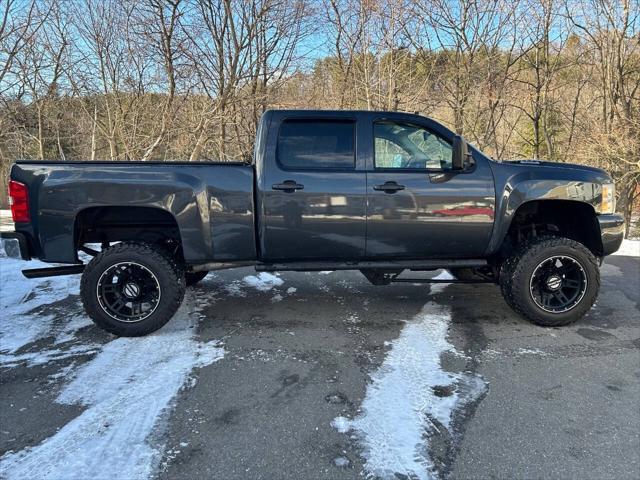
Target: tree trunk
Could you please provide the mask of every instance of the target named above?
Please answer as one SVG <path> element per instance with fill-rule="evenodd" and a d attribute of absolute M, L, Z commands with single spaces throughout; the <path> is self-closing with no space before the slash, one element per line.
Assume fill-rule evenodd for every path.
<path fill-rule="evenodd" d="M 91 144 L 91 160 L 95 162 L 96 156 L 96 145 L 97 141 L 96 137 L 97 133 L 97 105 L 95 105 L 94 108 L 94 113 L 92 129 Z"/>
<path fill-rule="evenodd" d="M 38 155 L 40 160 L 44 160 L 44 140 L 43 136 L 44 132 L 43 119 L 43 114 L 41 101 L 37 101 L 37 111 L 38 133 Z"/>

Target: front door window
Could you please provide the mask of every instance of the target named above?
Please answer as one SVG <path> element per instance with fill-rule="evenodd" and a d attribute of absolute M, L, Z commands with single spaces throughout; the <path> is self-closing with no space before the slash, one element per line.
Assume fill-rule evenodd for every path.
<path fill-rule="evenodd" d="M 422 127 L 406 124 L 390 122 L 378 122 L 374 124 L 375 150 L 375 169 L 387 169 L 426 170 L 443 171 L 452 169 L 453 148 L 451 144 L 441 137 Z"/>

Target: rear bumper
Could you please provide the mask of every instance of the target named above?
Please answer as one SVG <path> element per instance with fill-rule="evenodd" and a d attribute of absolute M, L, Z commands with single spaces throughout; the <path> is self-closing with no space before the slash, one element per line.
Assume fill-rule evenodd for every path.
<path fill-rule="evenodd" d="M 609 214 L 607 215 L 600 215 L 597 217 L 599 222 L 602 246 L 602 255 L 604 256 L 612 254 L 619 249 L 624 237 L 624 219 L 622 215 L 614 214 Z"/>
<path fill-rule="evenodd" d="M 26 260 L 31 260 L 31 253 L 30 253 L 26 235 L 18 232 L 0 232 L 0 245 L 8 257 Z"/>

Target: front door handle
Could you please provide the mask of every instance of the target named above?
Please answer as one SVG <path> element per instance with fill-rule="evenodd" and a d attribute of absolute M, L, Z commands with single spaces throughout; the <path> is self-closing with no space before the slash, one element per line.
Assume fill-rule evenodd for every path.
<path fill-rule="evenodd" d="M 404 185 L 397 184 L 396 182 L 392 181 L 388 181 L 381 185 L 376 185 L 372 188 L 377 191 L 383 191 L 390 194 L 405 189 Z"/>
<path fill-rule="evenodd" d="M 272 187 L 273 190 L 278 190 L 283 191 L 287 193 L 291 193 L 295 191 L 304 189 L 304 185 L 298 183 L 292 180 L 285 180 L 284 182 L 277 184 L 273 184 Z"/>

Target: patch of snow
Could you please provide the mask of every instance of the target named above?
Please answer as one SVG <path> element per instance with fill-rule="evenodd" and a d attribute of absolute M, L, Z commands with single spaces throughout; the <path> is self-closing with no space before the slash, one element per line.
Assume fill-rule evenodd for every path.
<path fill-rule="evenodd" d="M 278 294 L 277 294 L 273 296 L 271 300 L 272 303 L 276 303 L 282 301 L 283 299 L 282 295 Z"/>
<path fill-rule="evenodd" d="M 204 343 L 196 341 L 194 328 L 201 317 L 200 308 L 189 293 L 184 303 L 170 323 L 154 334 L 138 338 L 119 338 L 107 343 L 97 355 L 78 369 L 72 381 L 62 389 L 57 401 L 63 404 L 79 404 L 86 407 L 82 413 L 40 444 L 17 452 L 9 452 L 0 458 L 0 476 L 9 480 L 27 478 L 50 479 L 149 479 L 159 461 L 161 452 L 151 444 L 176 394 L 186 385 L 191 385 L 190 376 L 193 369 L 210 364 L 221 359 L 225 351 L 215 342 Z"/>
<path fill-rule="evenodd" d="M 0 367 L 7 368 L 11 368 L 19 365 L 25 362 L 27 367 L 31 367 L 78 356 L 85 355 L 91 355 L 98 352 L 100 345 L 91 344 L 83 345 L 73 346 L 64 350 L 59 349 L 47 350 L 40 350 L 19 354 L 0 354 Z"/>
<path fill-rule="evenodd" d="M 35 315 L 31 313 L 39 307 L 63 300 L 70 296 L 79 294 L 79 276 L 67 276 L 32 279 L 25 279 L 20 271 L 26 268 L 35 268 L 48 267 L 52 265 L 37 261 L 26 262 L 21 260 L 5 257 L 0 259 L 0 319 L 0 352 L 11 353 L 33 342 L 50 334 L 54 317 L 50 315 Z"/>
<path fill-rule="evenodd" d="M 287 294 L 292 294 L 296 292 L 297 290 L 297 288 L 293 287 L 289 287 L 286 291 Z"/>
<path fill-rule="evenodd" d="M 482 353 L 485 357 L 493 359 L 493 358 L 504 357 L 512 357 L 535 356 L 548 356 L 548 353 L 540 349 L 536 348 L 519 348 L 515 350 L 505 350 L 485 349 Z"/>
<path fill-rule="evenodd" d="M 382 366 L 373 374 L 362 405 L 362 413 L 351 420 L 339 416 L 331 424 L 341 432 L 353 431 L 362 445 L 366 472 L 370 477 L 393 478 L 397 472 L 409 478 L 428 479 L 435 475 L 433 462 L 429 456 L 428 438 L 443 428 L 453 433 L 452 420 L 456 411 L 482 394 L 486 386 L 480 378 L 471 374 L 445 371 L 441 365 L 441 355 L 445 352 L 456 352 L 455 348 L 447 339 L 451 318 L 448 309 L 433 302 L 428 302 L 420 313 L 406 323 L 397 339 L 392 342 Z M 436 293 L 445 288 L 446 284 L 431 285 L 431 292 Z M 435 279 L 451 279 L 449 272 L 441 272 Z"/>
<path fill-rule="evenodd" d="M 246 297 L 246 293 L 242 290 L 241 285 L 236 281 L 235 281 L 230 284 L 229 284 L 224 287 L 228 295 L 236 297 Z"/>
<path fill-rule="evenodd" d="M 346 433 L 350 430 L 351 426 L 351 420 L 345 417 L 341 416 L 334 418 L 331 423 L 331 426 L 341 433 Z"/>
<path fill-rule="evenodd" d="M 60 379 L 65 379 L 69 380 L 71 378 L 75 375 L 76 363 L 74 360 L 70 364 L 60 369 L 55 373 L 48 376 L 48 378 L 52 383 L 56 383 Z"/>
<path fill-rule="evenodd" d="M 87 315 L 81 314 L 83 315 L 77 315 L 73 317 L 61 327 L 61 331 L 56 335 L 54 343 L 55 345 L 68 342 L 74 340 L 78 331 L 89 326 L 93 325 L 93 323 Z"/>
<path fill-rule="evenodd" d="M 515 352 L 516 356 L 526 356 L 530 355 L 541 356 L 547 356 L 547 353 L 542 350 L 535 348 L 520 348 Z"/>
<path fill-rule="evenodd" d="M 255 288 L 260 291 L 270 291 L 273 287 L 283 285 L 283 280 L 275 275 L 271 274 L 267 272 L 262 272 L 255 276 L 247 276 L 243 278 L 243 282 L 247 285 Z"/>
<path fill-rule="evenodd" d="M 640 257 L 640 240 L 624 239 L 621 246 L 619 250 L 613 253 L 612 255 L 621 256 L 625 256 Z"/>
<path fill-rule="evenodd" d="M 347 323 L 356 324 L 360 322 L 359 316 L 355 314 L 351 314 L 347 316 L 346 321 Z"/>
<path fill-rule="evenodd" d="M 447 270 L 442 270 L 439 274 L 432 278 L 435 278 L 433 279 L 446 280 L 455 280 L 456 278 Z"/>
<path fill-rule="evenodd" d="M 432 278 L 436 280 L 455 280 L 455 278 L 450 272 L 446 270 L 442 270 L 442 271 Z M 438 293 L 445 289 L 449 284 L 443 283 L 435 283 L 430 285 L 430 293 L 433 294 Z"/>
<path fill-rule="evenodd" d="M 318 274 L 323 275 L 327 275 L 333 273 L 333 271 L 319 271 Z"/>
<path fill-rule="evenodd" d="M 350 461 L 347 457 L 341 456 L 337 456 L 339 457 L 334 458 L 333 462 L 336 467 L 341 468 L 348 468 L 350 465 Z"/>

